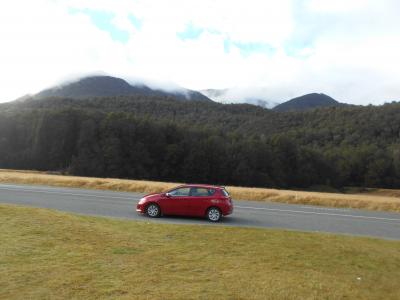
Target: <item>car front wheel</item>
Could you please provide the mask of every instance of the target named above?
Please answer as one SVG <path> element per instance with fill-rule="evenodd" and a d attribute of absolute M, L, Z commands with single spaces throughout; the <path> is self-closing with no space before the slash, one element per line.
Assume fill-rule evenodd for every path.
<path fill-rule="evenodd" d="M 152 203 L 147 206 L 146 211 L 147 216 L 152 217 L 150 218 L 155 218 L 160 216 L 161 215 L 161 211 L 159 206 L 156 204 Z"/>
<path fill-rule="evenodd" d="M 207 214 L 207 219 L 212 222 L 217 222 L 221 220 L 222 215 L 221 211 L 217 208 L 216 207 L 212 207 L 208 209 Z"/>

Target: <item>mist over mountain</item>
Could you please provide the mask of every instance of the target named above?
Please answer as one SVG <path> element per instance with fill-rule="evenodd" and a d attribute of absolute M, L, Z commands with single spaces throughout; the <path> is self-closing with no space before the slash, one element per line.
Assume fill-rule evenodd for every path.
<path fill-rule="evenodd" d="M 327 107 L 345 105 L 326 95 L 314 93 L 301 96 L 279 104 L 265 98 L 265 88 L 242 88 L 220 89 L 211 89 L 195 91 L 175 86 L 166 89 L 162 87 L 157 87 L 157 84 L 152 84 L 136 81 L 129 83 L 125 80 L 121 78 L 104 75 L 86 76 L 73 81 L 66 82 L 56 86 L 43 90 L 32 96 L 26 95 L 15 100 L 17 101 L 26 101 L 30 99 L 59 98 L 81 99 L 103 97 L 138 96 L 149 98 L 158 97 L 165 99 L 173 98 L 178 100 L 201 101 L 214 101 L 226 104 L 234 103 L 237 104 L 252 104 L 260 107 L 277 111 L 301 111 L 321 107 Z"/>
<path fill-rule="evenodd" d="M 265 87 L 217 89 L 208 89 L 197 91 L 192 90 L 181 87 L 172 83 L 162 83 L 149 80 L 139 79 L 133 79 L 129 81 L 121 78 L 105 75 L 91 75 L 74 80 L 65 82 L 50 88 L 45 89 L 34 95 L 25 95 L 13 101 L 20 102 L 50 98 L 65 98 L 76 99 L 99 98 L 109 98 L 129 96 L 148 98 L 152 98 L 157 97 L 165 100 L 172 99 L 188 101 L 197 101 L 218 102 L 224 104 L 251 104 L 266 109 L 271 109 L 278 112 L 303 111 L 310 110 L 317 108 L 342 106 L 351 104 L 342 103 L 323 93 L 312 93 L 300 96 L 286 101 L 270 101 L 266 95 L 267 91 Z"/>
<path fill-rule="evenodd" d="M 270 109 L 279 104 L 266 98 L 265 95 L 265 89 L 257 87 L 253 88 L 240 88 L 218 89 L 210 89 L 200 90 L 200 93 L 217 102 L 230 104 L 231 103 L 244 103 L 256 105 L 261 107 Z"/>
<path fill-rule="evenodd" d="M 144 84 L 137 84 L 133 85 L 120 78 L 109 76 L 88 76 L 72 82 L 62 84 L 59 86 L 48 88 L 32 96 L 35 99 L 39 99 L 52 97 L 56 97 L 78 99 L 98 97 L 127 96 L 139 96 L 152 97 L 156 96 L 163 97 L 172 97 L 180 100 L 211 101 L 209 98 L 198 92 L 183 88 L 175 91 L 166 91 L 149 87 Z M 24 100 L 28 97 L 24 96 Z"/>

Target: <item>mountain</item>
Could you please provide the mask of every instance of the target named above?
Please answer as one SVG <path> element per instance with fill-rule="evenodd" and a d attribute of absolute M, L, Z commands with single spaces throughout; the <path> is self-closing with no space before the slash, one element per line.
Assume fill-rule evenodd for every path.
<path fill-rule="evenodd" d="M 324 94 L 320 94 L 314 93 L 295 98 L 281 104 L 278 104 L 265 98 L 266 91 L 263 87 L 247 88 L 211 89 L 196 91 L 183 88 L 179 88 L 172 91 L 167 91 L 160 89 L 150 87 L 144 84 L 131 84 L 120 78 L 109 76 L 89 76 L 46 89 L 32 96 L 26 95 L 14 101 L 21 102 L 28 101 L 32 99 L 59 98 L 79 99 L 98 98 L 107 98 L 125 96 L 130 96 L 150 98 L 155 97 L 166 99 L 188 100 L 199 101 L 214 101 L 226 104 L 234 103 L 237 104 L 250 104 L 277 111 L 300 111 L 307 110 L 319 107 L 328 107 L 345 105 Z"/>
<path fill-rule="evenodd" d="M 241 103 L 250 104 L 270 109 L 281 112 L 294 111 L 301 111 L 313 109 L 319 107 L 326 107 L 341 106 L 345 105 L 324 94 L 314 93 L 304 95 L 282 103 L 281 104 L 268 99 L 264 96 L 268 91 L 261 87 L 256 87 L 254 88 L 240 88 L 218 89 L 212 89 L 200 90 L 200 93 L 217 102 L 228 104 L 229 103 Z"/>
<path fill-rule="evenodd" d="M 91 76 L 89 77 L 85 77 L 73 82 L 62 84 L 62 85 L 46 89 L 33 96 L 34 99 L 41 99 L 50 97 L 54 97 L 78 99 L 100 97 L 125 96 L 144 96 L 149 97 L 151 96 L 172 97 L 180 100 L 211 101 L 211 100 L 199 92 L 186 89 L 182 89 L 172 92 L 168 92 L 161 90 L 151 88 L 143 84 L 137 85 L 132 85 L 123 79 L 109 76 Z"/>
<path fill-rule="evenodd" d="M 301 111 L 310 110 L 315 108 L 341 106 L 345 105 L 326 95 L 321 93 L 313 93 L 309 94 L 294 98 L 286 102 L 280 104 L 274 107 L 273 110 L 281 112 L 294 111 Z"/>
<path fill-rule="evenodd" d="M 200 93 L 213 100 L 217 102 L 231 104 L 229 103 L 234 103 L 249 104 L 256 105 L 265 108 L 272 108 L 278 104 L 267 99 L 262 95 L 265 94 L 264 88 L 255 88 L 240 88 L 218 89 L 210 89 L 200 90 Z"/>

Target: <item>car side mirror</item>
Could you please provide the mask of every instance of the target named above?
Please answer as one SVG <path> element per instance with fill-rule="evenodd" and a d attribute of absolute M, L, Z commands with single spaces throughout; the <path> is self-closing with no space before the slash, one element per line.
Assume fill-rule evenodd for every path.
<path fill-rule="evenodd" d="M 167 197 L 171 197 L 171 195 L 168 191 L 167 193 L 165 193 L 166 198 Z"/>

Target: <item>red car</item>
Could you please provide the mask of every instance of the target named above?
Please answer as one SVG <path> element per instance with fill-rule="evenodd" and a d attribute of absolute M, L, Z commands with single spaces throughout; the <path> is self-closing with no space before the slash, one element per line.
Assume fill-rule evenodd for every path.
<path fill-rule="evenodd" d="M 162 215 L 172 215 L 191 216 L 204 217 L 213 222 L 217 222 L 224 216 L 231 214 L 233 211 L 233 206 L 231 198 L 225 188 L 216 186 L 206 185 L 181 185 L 165 193 L 147 195 L 142 198 L 137 205 L 136 211 L 140 213 L 146 214 L 150 217 L 158 217 Z"/>

